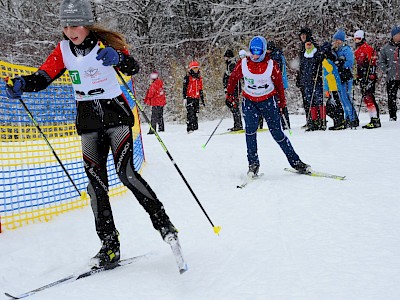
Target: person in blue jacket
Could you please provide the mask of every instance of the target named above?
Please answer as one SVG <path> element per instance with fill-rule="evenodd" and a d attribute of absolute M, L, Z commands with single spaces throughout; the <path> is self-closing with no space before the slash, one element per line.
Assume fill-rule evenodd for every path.
<path fill-rule="evenodd" d="M 343 107 L 344 111 L 344 115 L 348 124 L 349 128 L 355 128 L 359 126 L 359 120 L 355 109 L 353 104 L 352 97 L 353 77 L 352 70 L 354 63 L 354 56 L 353 51 L 350 46 L 345 43 L 346 36 L 345 32 L 340 28 L 333 36 L 333 44 L 332 48 L 336 57 L 334 62 L 338 69 L 341 81 L 341 100 Z"/>

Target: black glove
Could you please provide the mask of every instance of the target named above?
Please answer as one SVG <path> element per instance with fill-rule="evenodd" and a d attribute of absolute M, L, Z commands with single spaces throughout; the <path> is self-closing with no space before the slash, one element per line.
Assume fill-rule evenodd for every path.
<path fill-rule="evenodd" d="M 230 109 L 238 107 L 237 106 L 237 105 L 235 101 L 235 99 L 233 95 L 228 94 L 226 97 L 226 102 L 225 102 L 227 107 Z"/>
<path fill-rule="evenodd" d="M 17 99 L 21 98 L 22 94 L 23 94 L 23 90 L 25 86 L 25 81 L 23 77 L 16 77 L 6 84 L 6 93 L 8 98 L 13 99 Z"/>
<path fill-rule="evenodd" d="M 342 57 L 337 58 L 334 62 L 337 67 L 339 68 L 343 67 L 344 64 L 346 60 L 345 61 L 345 57 L 341 56 Z"/>

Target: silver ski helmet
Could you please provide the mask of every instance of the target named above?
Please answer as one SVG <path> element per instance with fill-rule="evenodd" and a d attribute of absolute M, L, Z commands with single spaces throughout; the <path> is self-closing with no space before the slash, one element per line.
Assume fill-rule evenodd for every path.
<path fill-rule="evenodd" d="M 60 7 L 60 21 L 62 27 L 71 26 L 86 26 L 94 24 L 94 20 L 90 2 L 87 0 L 62 0 Z"/>

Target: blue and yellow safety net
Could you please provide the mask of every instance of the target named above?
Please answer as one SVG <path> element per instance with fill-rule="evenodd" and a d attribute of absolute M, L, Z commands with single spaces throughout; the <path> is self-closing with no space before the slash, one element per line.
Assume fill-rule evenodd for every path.
<path fill-rule="evenodd" d="M 37 69 L 23 66 L 15 65 L 0 61 L 0 127 L 0 222 L 2 229 L 14 229 L 26 224 L 38 221 L 48 221 L 54 216 L 78 208 L 86 207 L 90 200 L 85 192 L 87 185 L 87 180 L 83 166 L 80 141 L 75 129 L 76 106 L 70 81 L 69 76 L 65 74 L 54 82 L 45 90 L 35 93 L 26 93 L 22 97 L 31 112 L 80 191 L 82 196 L 78 194 L 37 129 L 19 101 L 8 99 L 5 95 L 5 87 L 4 78 L 30 74 Z M 144 154 L 139 121 L 136 121 L 133 129 L 134 139 L 134 164 L 137 171 L 141 169 L 144 159 Z M 110 196 L 115 196 L 126 192 L 126 188 L 121 184 L 115 171 L 112 155 L 110 153 L 107 161 L 110 190 Z M 122 84 L 121 86 L 135 115 L 135 120 L 139 120 L 137 108 Z"/>

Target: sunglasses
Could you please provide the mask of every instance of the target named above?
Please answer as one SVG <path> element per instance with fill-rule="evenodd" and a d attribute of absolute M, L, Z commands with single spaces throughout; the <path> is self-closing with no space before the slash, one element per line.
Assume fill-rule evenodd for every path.
<path fill-rule="evenodd" d="M 254 48 L 249 50 L 251 51 L 250 52 L 254 55 L 261 55 L 263 52 L 261 48 Z"/>

